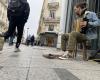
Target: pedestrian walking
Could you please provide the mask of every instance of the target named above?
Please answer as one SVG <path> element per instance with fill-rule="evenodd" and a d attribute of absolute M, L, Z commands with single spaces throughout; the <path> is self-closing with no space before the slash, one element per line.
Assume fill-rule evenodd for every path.
<path fill-rule="evenodd" d="M 32 35 L 31 38 L 31 46 L 35 45 L 34 44 L 34 40 L 35 41 L 34 35 Z"/>
<path fill-rule="evenodd" d="M 24 26 L 27 21 L 27 20 L 29 16 L 30 11 L 29 2 L 28 4 L 27 0 L 8 0 L 8 2 L 7 15 L 9 22 L 9 26 L 8 30 L 4 35 L 5 39 L 9 38 L 14 32 L 17 26 L 17 40 L 15 48 L 15 52 L 16 52 L 20 51 L 19 47 L 20 45 L 23 33 Z"/>
<path fill-rule="evenodd" d="M 17 33 L 15 32 L 14 31 L 13 36 L 12 34 L 9 38 L 9 46 L 13 46 L 15 37 L 16 37 Z"/>
<path fill-rule="evenodd" d="M 29 46 L 31 42 L 31 35 L 29 35 L 28 37 L 27 35 L 26 41 L 26 45 Z"/>

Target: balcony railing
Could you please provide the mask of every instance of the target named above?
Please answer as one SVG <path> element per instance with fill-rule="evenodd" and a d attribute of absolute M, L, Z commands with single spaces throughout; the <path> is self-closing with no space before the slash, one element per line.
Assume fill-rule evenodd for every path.
<path fill-rule="evenodd" d="M 60 21 L 60 17 L 53 18 L 49 17 L 44 17 L 43 19 L 45 24 L 46 23 L 59 23 Z"/>
<path fill-rule="evenodd" d="M 51 2 L 53 3 L 48 3 L 48 8 L 51 9 L 57 9 L 59 6 L 59 2 Z"/>

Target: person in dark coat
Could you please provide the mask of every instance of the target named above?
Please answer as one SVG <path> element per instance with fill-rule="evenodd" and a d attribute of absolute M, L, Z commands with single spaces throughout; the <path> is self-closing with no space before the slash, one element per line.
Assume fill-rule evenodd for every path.
<path fill-rule="evenodd" d="M 34 35 L 32 35 L 31 38 L 31 46 L 35 45 L 34 44 L 34 38 L 35 40 Z"/>
<path fill-rule="evenodd" d="M 20 0 L 20 5 L 21 4 L 20 6 L 18 3 L 19 0 L 16 1 L 17 0 L 15 0 L 16 2 L 15 5 L 11 3 L 14 3 L 13 0 L 9 0 L 8 5 L 7 12 L 7 16 L 9 21 L 9 25 L 8 30 L 4 35 L 5 39 L 9 38 L 14 32 L 17 26 L 17 34 L 18 32 L 17 36 L 17 40 L 15 48 L 15 52 L 16 52 L 20 51 L 19 47 L 20 45 L 23 33 L 25 23 L 26 23 L 29 16 L 30 11 L 30 7 L 28 2 L 26 1 L 28 0 Z M 15 6 L 17 7 L 14 7 Z"/>
<path fill-rule="evenodd" d="M 29 35 L 26 39 L 26 45 L 29 46 L 31 41 L 31 35 Z"/>

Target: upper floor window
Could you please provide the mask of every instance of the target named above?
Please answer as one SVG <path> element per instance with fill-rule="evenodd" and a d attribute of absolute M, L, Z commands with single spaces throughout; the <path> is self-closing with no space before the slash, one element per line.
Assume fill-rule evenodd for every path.
<path fill-rule="evenodd" d="M 50 11 L 50 16 L 51 18 L 55 18 L 55 12 L 57 11 L 51 10 Z"/>

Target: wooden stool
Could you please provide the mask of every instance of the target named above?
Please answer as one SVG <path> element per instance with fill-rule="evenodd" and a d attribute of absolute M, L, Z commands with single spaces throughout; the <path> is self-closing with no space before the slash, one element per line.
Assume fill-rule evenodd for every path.
<path fill-rule="evenodd" d="M 87 41 L 81 43 L 82 45 L 82 49 L 83 47 L 82 52 L 83 56 L 83 60 L 87 61 L 88 60 L 87 55 L 86 42 Z M 72 55 L 74 59 L 76 58 L 78 50 L 77 49 L 79 43 L 76 43 L 75 50 L 73 53 L 73 55 Z"/>

